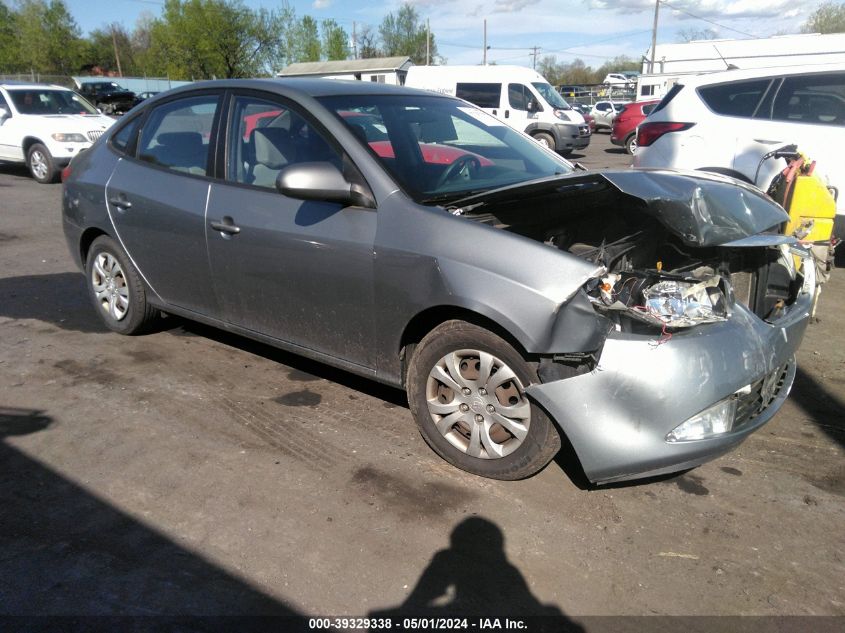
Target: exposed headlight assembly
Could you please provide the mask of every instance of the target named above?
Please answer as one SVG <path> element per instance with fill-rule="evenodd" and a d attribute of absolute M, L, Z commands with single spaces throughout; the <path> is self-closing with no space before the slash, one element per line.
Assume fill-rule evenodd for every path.
<path fill-rule="evenodd" d="M 643 308 L 646 313 L 662 322 L 668 327 L 689 327 L 704 323 L 727 320 L 726 298 L 719 288 L 720 276 L 715 276 L 704 281 L 696 283 L 672 280 L 664 280 L 642 290 L 644 304 Z"/>
<path fill-rule="evenodd" d="M 555 109 L 554 111 L 554 115 L 561 120 L 570 121 L 572 120 L 568 115 L 566 111 L 562 109 Z"/>
<path fill-rule="evenodd" d="M 85 136 L 79 133 L 54 133 L 50 136 L 55 140 L 59 142 L 72 143 L 83 143 L 88 141 Z"/>

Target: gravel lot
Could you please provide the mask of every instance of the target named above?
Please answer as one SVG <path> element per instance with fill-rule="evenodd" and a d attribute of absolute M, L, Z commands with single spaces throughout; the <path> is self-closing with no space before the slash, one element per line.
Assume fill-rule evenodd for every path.
<path fill-rule="evenodd" d="M 845 273 L 834 274 L 799 354 L 799 373 L 792 395 L 778 416 L 733 453 L 680 476 L 609 487 L 588 487 L 564 455 L 531 480 L 498 483 L 462 473 L 436 458 L 418 435 L 402 393 L 219 331 L 170 318 L 157 334 L 126 338 L 104 331 L 87 300 L 82 276 L 73 267 L 60 229 L 60 185 L 38 186 L 19 167 L 0 167 L 0 614 L 204 615 L 267 614 L 339 615 L 420 614 L 429 599 L 439 598 L 426 613 L 446 615 L 457 609 L 497 618 L 506 613 L 563 613 L 591 632 L 601 626 L 588 615 L 845 615 L 845 347 L 839 322 L 845 306 Z M 589 167 L 628 166 L 631 160 L 602 133 L 577 160 Z"/>

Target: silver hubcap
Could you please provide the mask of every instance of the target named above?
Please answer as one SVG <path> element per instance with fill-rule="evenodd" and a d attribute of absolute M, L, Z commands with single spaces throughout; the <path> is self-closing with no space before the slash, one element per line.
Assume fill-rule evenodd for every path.
<path fill-rule="evenodd" d="M 637 148 L 637 144 L 636 137 L 634 137 L 629 143 L 629 149 L 631 154 L 633 154 Z"/>
<path fill-rule="evenodd" d="M 92 285 L 95 295 L 100 306 L 113 320 L 120 321 L 126 316 L 129 306 L 129 292 L 124 273 L 117 260 L 113 255 L 104 252 L 98 254 L 95 258 L 91 275 Z"/>
<path fill-rule="evenodd" d="M 452 445 L 470 456 L 485 459 L 494 459 L 507 456 L 517 449 L 526 438 L 530 424 L 531 406 L 524 394 L 524 387 L 513 371 L 501 360 L 486 352 L 465 349 L 446 354 L 430 371 L 426 386 L 426 397 L 429 411 L 437 429 Z"/>
<path fill-rule="evenodd" d="M 537 137 L 535 140 L 542 146 L 547 148 L 551 148 L 551 146 L 547 139 L 544 137 Z"/>
<path fill-rule="evenodd" d="M 47 160 L 46 159 L 42 152 L 35 150 L 30 157 L 30 162 L 32 171 L 37 178 L 42 179 L 46 177 L 48 172 Z"/>

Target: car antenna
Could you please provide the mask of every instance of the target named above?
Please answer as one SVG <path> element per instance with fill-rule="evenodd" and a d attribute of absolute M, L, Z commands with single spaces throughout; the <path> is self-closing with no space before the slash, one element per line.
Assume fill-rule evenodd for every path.
<path fill-rule="evenodd" d="M 727 61 L 716 46 L 714 43 L 712 46 L 721 59 L 726 65 L 726 70 L 737 70 L 740 68 L 733 64 L 727 62 Z"/>

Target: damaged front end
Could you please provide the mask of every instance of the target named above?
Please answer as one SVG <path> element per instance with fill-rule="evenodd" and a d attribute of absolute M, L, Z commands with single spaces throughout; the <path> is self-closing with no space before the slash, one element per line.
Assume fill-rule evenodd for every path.
<path fill-rule="evenodd" d="M 605 325 L 603 339 L 596 350 L 563 350 L 540 363 L 541 382 L 526 390 L 556 420 L 571 441 L 590 480 L 610 482 L 690 468 L 727 451 L 772 417 L 785 399 L 795 375 L 794 355 L 807 325 L 815 283 L 814 268 L 794 239 L 778 233 L 789 216 L 757 190 L 720 176 L 633 170 L 622 172 L 589 173 L 538 182 L 464 201 L 456 212 L 539 241 L 597 265 L 599 272 L 582 286 L 582 293 Z"/>

